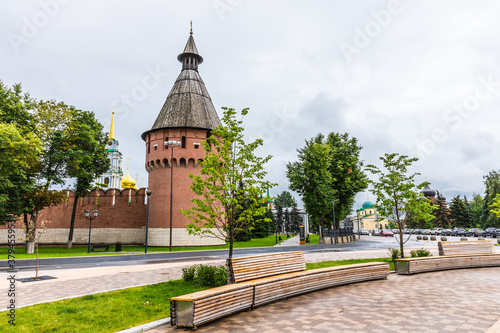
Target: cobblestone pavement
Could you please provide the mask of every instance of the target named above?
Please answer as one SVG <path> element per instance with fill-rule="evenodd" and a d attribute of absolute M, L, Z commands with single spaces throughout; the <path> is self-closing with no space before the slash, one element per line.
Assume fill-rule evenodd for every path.
<path fill-rule="evenodd" d="M 500 268 L 480 268 L 426 273 L 409 276 L 402 276 L 391 274 L 387 280 L 372 281 L 327 289 L 303 295 L 274 303 L 246 312 L 242 312 L 198 327 L 197 332 L 338 332 L 486 332 L 500 332 L 500 326 L 494 323 L 500 318 L 500 290 L 497 285 Z M 168 332 L 173 333 L 189 331 L 189 329 L 175 328 L 165 325 L 147 332 L 152 333 Z"/>

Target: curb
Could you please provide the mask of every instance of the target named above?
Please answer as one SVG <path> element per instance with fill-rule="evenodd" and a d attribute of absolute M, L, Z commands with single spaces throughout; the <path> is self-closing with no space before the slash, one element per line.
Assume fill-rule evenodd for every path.
<path fill-rule="evenodd" d="M 155 321 L 128 329 L 117 332 L 115 333 L 131 333 L 144 332 L 163 325 L 168 324 L 169 324 L 171 320 L 169 316 L 168 318 L 166 318 Z"/>

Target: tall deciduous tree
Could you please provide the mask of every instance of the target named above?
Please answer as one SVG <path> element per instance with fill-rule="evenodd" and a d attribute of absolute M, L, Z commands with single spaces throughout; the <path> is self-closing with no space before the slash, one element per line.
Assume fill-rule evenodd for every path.
<path fill-rule="evenodd" d="M 477 227 L 481 226 L 481 218 L 482 210 L 483 200 L 480 194 L 474 193 L 472 199 L 470 203 L 471 210 L 472 226 Z"/>
<path fill-rule="evenodd" d="M 481 223 L 483 228 L 492 227 L 500 227 L 500 219 L 497 215 L 490 211 L 495 198 L 500 192 L 500 174 L 497 170 L 493 170 L 483 177 L 485 186 L 485 195 L 483 201 L 483 207 L 481 219 Z"/>
<path fill-rule="evenodd" d="M 299 161 L 287 165 L 287 174 L 291 184 L 290 189 L 297 191 L 305 201 L 306 197 L 314 199 L 318 190 L 314 188 L 314 184 L 324 184 L 329 190 L 322 189 L 323 193 L 319 202 L 323 208 L 318 210 L 314 203 L 304 204 L 308 214 L 318 217 L 321 225 L 333 219 L 333 200 L 337 200 L 335 204 L 335 215 L 336 221 L 332 224 L 338 226 L 339 221 L 344 219 L 352 210 L 356 193 L 363 191 L 367 188 L 368 182 L 363 170 L 363 163 L 360 159 L 359 155 L 362 148 L 358 143 L 356 138 L 350 138 L 348 133 L 331 133 L 326 137 L 321 134 L 306 142 L 306 146 L 298 150 L 299 154 Z M 317 147 L 326 146 L 328 158 L 322 157 Z M 304 163 L 309 163 L 308 169 L 304 168 Z M 314 182 L 308 182 L 312 175 Z M 321 165 L 311 165 L 312 161 Z"/>
<path fill-rule="evenodd" d="M 331 158 L 332 162 L 329 169 L 332 176 L 332 186 L 335 192 L 335 197 L 338 201 L 335 204 L 335 215 L 336 219 L 335 223 L 338 227 L 340 221 L 344 219 L 352 210 L 356 194 L 365 190 L 368 186 L 368 179 L 363 170 L 363 163 L 360 159 L 360 153 L 362 148 L 358 143 L 357 139 L 353 137 L 351 138 L 348 133 L 339 133 L 331 132 L 326 138 L 326 143 L 331 147 Z"/>
<path fill-rule="evenodd" d="M 0 123 L 0 226 L 10 221 L 14 221 L 24 213 L 24 202 L 26 193 L 32 191 L 34 183 L 29 180 L 29 174 L 31 169 L 38 164 L 41 150 L 41 141 L 31 132 L 22 133 L 15 124 L 11 123 Z"/>
<path fill-rule="evenodd" d="M 332 213 L 332 203 L 335 198 L 335 192 L 332 186 L 333 180 L 330 172 L 330 168 L 332 161 L 331 148 L 328 144 L 316 142 L 313 138 L 313 140 L 306 141 L 306 147 L 297 149 L 299 161 L 287 164 L 287 174 L 290 184 L 290 189 L 298 192 L 301 196 L 306 210 L 308 214 L 318 219 L 322 229 L 324 229 L 325 225 Z"/>
<path fill-rule="evenodd" d="M 294 232 L 298 232 L 299 230 L 299 226 L 303 224 L 303 220 L 300 214 L 297 206 L 297 202 L 293 199 L 290 214 L 290 221 L 291 231 Z"/>
<path fill-rule="evenodd" d="M 70 224 L 68 243 L 68 248 L 72 248 L 72 243 L 78 199 L 87 195 L 92 188 L 94 180 L 109 169 L 110 163 L 106 148 L 107 136 L 103 131 L 103 127 L 95 118 L 94 112 L 75 110 L 74 109 L 71 124 L 67 129 L 66 137 L 68 138 L 68 148 L 66 153 L 67 161 L 67 175 L 76 180 L 75 189 L 75 195 Z"/>
<path fill-rule="evenodd" d="M 395 153 L 390 154 L 386 153 L 383 157 L 379 157 L 383 164 L 383 169 L 373 165 L 368 165 L 366 169 L 379 178 L 377 181 L 370 181 L 373 188 L 372 192 L 376 195 L 377 199 L 376 208 L 382 216 L 392 219 L 399 230 L 399 237 L 395 237 L 400 246 L 401 257 L 404 257 L 404 245 L 409 238 L 405 240 L 403 230 L 405 227 L 406 218 L 428 221 L 435 217 L 431 214 L 433 208 L 429 199 L 424 198 L 421 192 L 426 183 L 416 184 L 414 179 L 419 173 L 408 174 L 408 167 L 418 159 Z"/>
<path fill-rule="evenodd" d="M 187 229 L 190 234 L 203 235 L 214 237 L 224 240 L 229 240 L 229 259 L 233 254 L 233 242 L 239 232 L 254 223 L 256 217 L 264 215 L 266 210 L 265 203 L 267 198 L 262 195 L 268 189 L 276 185 L 264 180 L 266 173 L 264 166 L 272 157 L 258 157 L 255 152 L 257 148 L 263 145 L 263 140 L 259 139 L 249 143 L 244 142 L 244 129 L 242 125 L 243 121 L 236 119 L 238 113 L 232 108 L 223 108 L 222 125 L 214 129 L 211 136 L 201 143 L 206 154 L 202 164 L 201 175 L 189 174 L 193 181 L 191 188 L 198 197 L 192 200 L 194 206 L 182 211 L 184 215 L 192 219 L 193 223 L 187 225 Z M 240 115 L 244 116 L 248 113 L 248 109 L 243 109 Z M 248 199 L 247 203 L 244 208 L 243 203 Z"/>

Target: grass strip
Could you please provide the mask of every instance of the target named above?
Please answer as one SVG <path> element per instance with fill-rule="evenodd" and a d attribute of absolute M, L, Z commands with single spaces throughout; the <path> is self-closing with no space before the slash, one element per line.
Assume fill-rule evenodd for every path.
<path fill-rule="evenodd" d="M 8 324 L 7 312 L 0 313 L 3 319 L 0 325 L 0 331 L 9 333 L 36 332 L 115 332 L 165 318 L 170 316 L 170 298 L 210 288 L 197 286 L 182 280 L 175 280 L 146 286 L 131 288 L 47 303 L 40 304 L 22 308 L 16 309 L 16 326 Z M 375 259 L 359 259 L 310 263 L 305 264 L 308 269 L 377 261 L 391 263 L 391 269 L 394 269 L 390 258 L 377 258 Z"/>

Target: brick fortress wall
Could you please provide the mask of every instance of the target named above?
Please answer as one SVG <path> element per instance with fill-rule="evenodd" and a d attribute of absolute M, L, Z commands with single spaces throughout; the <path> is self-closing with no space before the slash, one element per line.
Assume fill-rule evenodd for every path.
<path fill-rule="evenodd" d="M 91 243 L 110 243 L 121 242 L 125 244 L 143 244 L 145 240 L 146 214 L 147 205 L 145 199 L 145 188 L 137 190 L 133 189 L 113 190 L 94 190 L 84 198 L 79 198 L 76 213 L 73 244 L 84 244 L 88 243 L 89 220 L 85 219 L 84 210 L 98 210 L 98 217 L 92 221 L 92 228 Z M 66 197 L 65 201 L 60 205 L 48 208 L 40 212 L 37 225 L 39 226 L 42 221 L 46 221 L 47 230 L 40 238 L 40 244 L 67 244 L 72 211 L 75 196 L 72 190 L 64 190 Z M 16 243 L 24 243 L 24 230 L 22 220 L 16 222 L 16 235 L 22 239 L 16 239 Z M 3 225 L 0 229 L 0 244 L 7 244 L 7 227 Z"/>

